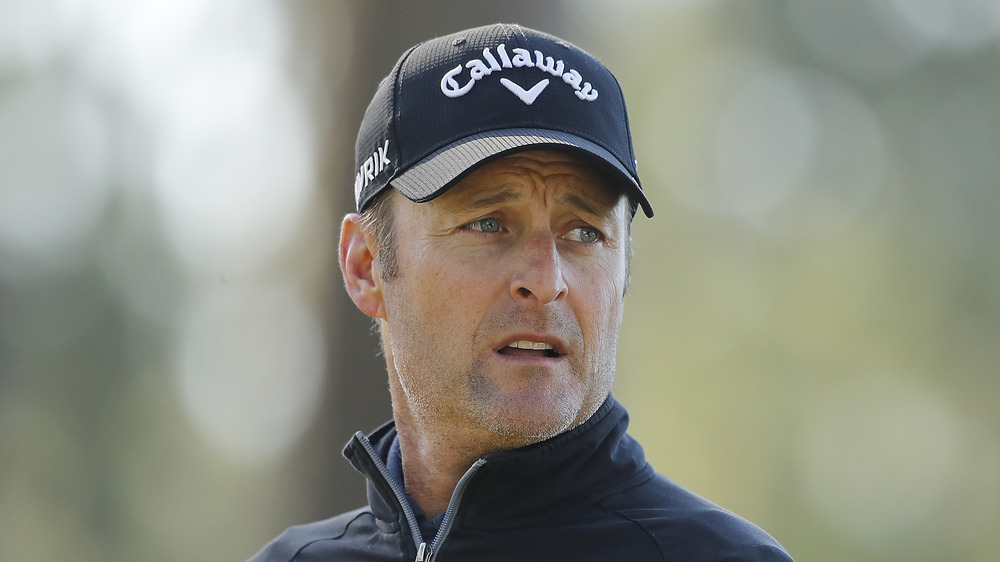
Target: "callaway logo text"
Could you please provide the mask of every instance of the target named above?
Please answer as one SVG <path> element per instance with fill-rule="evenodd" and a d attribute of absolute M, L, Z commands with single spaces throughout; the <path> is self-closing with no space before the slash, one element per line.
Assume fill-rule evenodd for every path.
<path fill-rule="evenodd" d="M 585 82 L 579 72 L 574 69 L 566 70 L 564 61 L 548 57 L 538 50 L 530 51 L 520 48 L 513 48 L 509 55 L 504 44 L 498 44 L 495 56 L 489 48 L 483 50 L 483 60 L 477 58 L 467 61 L 464 67 L 469 69 L 470 79 L 463 85 L 456 79 L 463 71 L 463 66 L 459 65 L 444 74 L 440 83 L 442 93 L 451 98 L 457 98 L 469 92 L 479 80 L 495 72 L 517 67 L 535 67 L 556 77 L 561 77 L 563 81 L 574 89 L 577 97 L 582 100 L 592 101 L 598 98 L 598 92 L 589 82 Z M 530 105 L 548 84 L 548 79 L 542 80 L 527 90 L 503 77 L 500 82 L 519 97 L 525 103 Z"/>

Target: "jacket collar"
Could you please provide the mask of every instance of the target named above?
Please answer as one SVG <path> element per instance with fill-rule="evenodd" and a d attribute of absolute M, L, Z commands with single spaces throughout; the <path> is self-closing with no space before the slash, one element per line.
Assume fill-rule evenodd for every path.
<path fill-rule="evenodd" d="M 652 469 L 646 462 L 641 446 L 626 433 L 628 415 L 624 407 L 609 396 L 595 414 L 577 428 L 541 442 L 509 451 L 487 455 L 485 463 L 470 482 L 459 506 L 459 523 L 470 528 L 491 528 L 528 525 L 569 512 L 652 477 Z M 366 453 L 357 436 L 344 448 L 344 454 L 368 480 L 368 499 L 374 515 L 386 523 L 399 522 L 403 509 L 379 467 Z M 396 435 L 395 424 L 388 422 L 367 437 L 383 464 Z"/>

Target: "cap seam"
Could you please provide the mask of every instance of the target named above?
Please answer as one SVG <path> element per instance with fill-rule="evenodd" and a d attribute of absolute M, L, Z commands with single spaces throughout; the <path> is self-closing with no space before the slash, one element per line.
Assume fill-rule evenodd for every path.
<path fill-rule="evenodd" d="M 400 171 L 400 165 L 405 159 L 403 152 L 404 147 L 399 144 L 399 135 L 397 131 L 402 113 L 398 101 L 401 95 L 403 69 L 411 56 L 425 41 L 415 45 L 405 52 L 396 66 L 392 94 L 392 98 L 390 102 L 393 108 L 391 121 L 389 125 L 389 140 L 396 149 L 396 153 L 395 157 L 397 161 L 393 166 L 393 172 L 385 179 L 384 186 L 388 186 L 391 181 L 399 175 Z"/>
<path fill-rule="evenodd" d="M 526 36 L 522 27 L 518 25 L 512 25 L 513 32 L 511 34 L 511 39 L 516 39 L 517 43 L 516 47 L 527 50 L 528 46 Z M 522 87 L 529 82 L 528 71 L 530 67 L 526 66 L 519 68 L 519 76 Z M 536 109 L 531 105 L 526 105 L 526 110 L 528 119 L 533 126 L 536 122 Z"/>

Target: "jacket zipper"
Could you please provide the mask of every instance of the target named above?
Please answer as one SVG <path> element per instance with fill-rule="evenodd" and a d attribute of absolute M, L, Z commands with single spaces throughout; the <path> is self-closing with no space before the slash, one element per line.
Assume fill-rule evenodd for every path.
<path fill-rule="evenodd" d="M 383 479 L 389 486 L 401 507 L 410 529 L 411 535 L 418 544 L 415 562 L 431 562 L 438 546 L 445 540 L 451 530 L 458 506 L 470 479 L 480 467 L 486 463 L 486 459 L 479 459 L 469 468 L 459 481 L 450 499 L 441 525 L 430 545 L 426 543 L 419 528 L 415 515 L 404 492 L 389 472 L 385 464 L 378 455 L 365 435 L 358 431 L 355 435 L 373 462 Z"/>
<path fill-rule="evenodd" d="M 424 557 L 422 559 L 418 548 L 418 555 L 415 562 L 430 562 L 438 548 L 443 542 L 451 531 L 458 507 L 470 480 L 475 473 L 486 463 L 486 459 L 480 458 L 466 471 L 457 484 L 450 499 L 443 519 L 441 525 Z"/>

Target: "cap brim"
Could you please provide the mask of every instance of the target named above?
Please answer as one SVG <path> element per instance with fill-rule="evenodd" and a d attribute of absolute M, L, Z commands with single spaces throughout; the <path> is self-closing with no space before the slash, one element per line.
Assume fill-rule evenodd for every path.
<path fill-rule="evenodd" d="M 641 206 L 647 217 L 653 217 L 653 210 L 635 177 L 608 151 L 593 142 L 571 134 L 545 129 L 520 128 L 490 131 L 470 136 L 448 145 L 425 158 L 390 180 L 391 186 L 414 202 L 426 202 L 442 194 L 474 169 L 490 161 L 513 152 L 534 148 L 562 148 L 581 151 L 595 157 L 620 178 L 622 187 L 635 205 Z"/>

